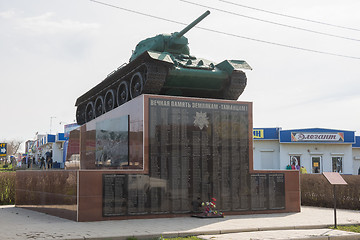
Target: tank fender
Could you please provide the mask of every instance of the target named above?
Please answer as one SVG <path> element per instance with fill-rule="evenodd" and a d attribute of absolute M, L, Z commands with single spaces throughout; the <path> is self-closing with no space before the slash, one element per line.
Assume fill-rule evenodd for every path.
<path fill-rule="evenodd" d="M 151 59 L 157 60 L 165 62 L 172 64 L 174 64 L 173 60 L 172 60 L 170 55 L 165 52 L 164 52 L 149 51 L 151 50 L 147 51 L 147 53 Z"/>
<path fill-rule="evenodd" d="M 226 73 L 230 74 L 235 70 L 239 70 L 243 69 L 252 70 L 252 69 L 246 61 L 240 60 L 224 60 L 224 61 L 216 65 L 216 67 L 222 70 L 228 72 Z"/>

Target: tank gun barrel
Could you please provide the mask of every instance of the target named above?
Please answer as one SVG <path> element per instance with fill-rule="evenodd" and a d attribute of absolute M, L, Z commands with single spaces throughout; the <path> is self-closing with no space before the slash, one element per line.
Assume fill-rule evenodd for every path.
<path fill-rule="evenodd" d="M 179 38 L 189 31 L 192 28 L 201 21 L 207 16 L 210 14 L 210 11 L 208 10 L 199 17 L 191 23 L 181 31 L 177 34 L 176 35 L 177 38 Z"/>

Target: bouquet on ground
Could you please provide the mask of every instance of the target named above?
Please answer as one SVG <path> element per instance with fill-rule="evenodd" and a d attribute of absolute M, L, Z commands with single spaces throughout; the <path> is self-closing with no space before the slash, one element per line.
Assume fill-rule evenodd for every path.
<path fill-rule="evenodd" d="M 207 202 L 202 202 L 201 205 L 203 211 L 202 215 L 204 216 L 202 217 L 222 217 L 224 216 L 222 212 L 218 211 L 216 208 L 216 200 L 215 198 L 211 198 L 211 201 Z"/>

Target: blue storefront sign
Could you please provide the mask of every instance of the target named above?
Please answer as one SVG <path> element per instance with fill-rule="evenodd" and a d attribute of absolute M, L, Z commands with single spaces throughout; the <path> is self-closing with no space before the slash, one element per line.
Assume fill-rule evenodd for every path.
<path fill-rule="evenodd" d="M 0 157 L 6 157 L 7 155 L 7 143 L 0 143 Z"/>
<path fill-rule="evenodd" d="M 277 140 L 279 135 L 279 128 L 254 128 L 253 131 L 253 139 L 256 140 Z"/>
<path fill-rule="evenodd" d="M 300 129 L 288 130 L 280 131 L 280 142 L 283 143 L 351 143 L 351 144 L 355 143 L 355 132 L 353 131 L 336 130 L 332 129 L 310 128 L 312 129 Z"/>

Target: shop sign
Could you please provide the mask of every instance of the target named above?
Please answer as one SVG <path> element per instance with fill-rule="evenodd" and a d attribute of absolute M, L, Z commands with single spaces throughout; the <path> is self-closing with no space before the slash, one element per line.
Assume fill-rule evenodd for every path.
<path fill-rule="evenodd" d="M 253 138 L 260 139 L 264 138 L 264 129 L 254 129 L 253 132 Z"/>
<path fill-rule="evenodd" d="M 0 143 L 0 157 L 6 157 L 7 155 L 7 143 Z"/>
<path fill-rule="evenodd" d="M 336 133 L 320 133 L 292 132 L 291 135 L 291 141 L 294 142 L 344 142 L 344 133 L 340 132 Z"/>

